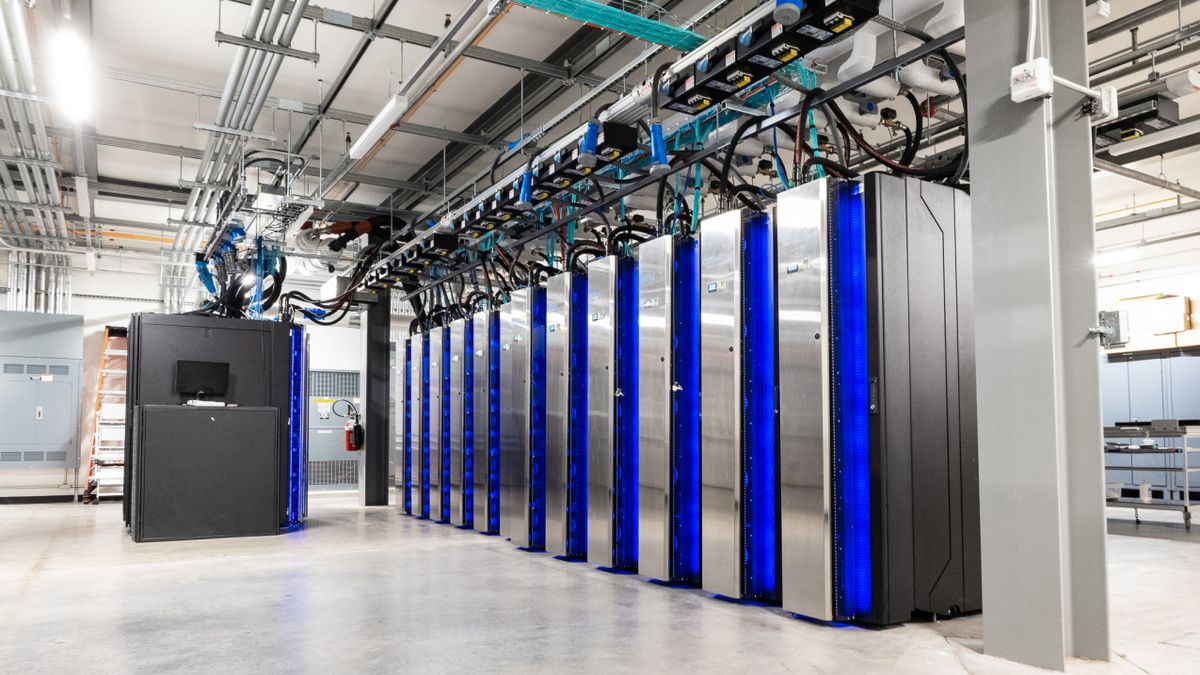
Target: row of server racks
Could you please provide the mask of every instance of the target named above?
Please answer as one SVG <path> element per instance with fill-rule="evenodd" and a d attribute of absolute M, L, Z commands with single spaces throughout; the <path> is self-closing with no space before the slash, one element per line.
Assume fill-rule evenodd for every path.
<path fill-rule="evenodd" d="M 765 602 L 811 619 L 885 625 L 923 616 L 947 616 L 981 609 L 977 455 L 968 197 L 961 190 L 875 173 L 860 183 L 824 179 L 783 192 L 769 212 L 732 211 L 703 220 L 696 236 L 665 236 L 640 244 L 632 255 L 596 259 L 583 274 L 559 273 L 543 286 L 517 290 L 503 306 L 414 335 L 404 344 L 402 509 L 407 513 L 509 538 L 517 546 L 676 584 L 698 586 L 714 595 Z"/>

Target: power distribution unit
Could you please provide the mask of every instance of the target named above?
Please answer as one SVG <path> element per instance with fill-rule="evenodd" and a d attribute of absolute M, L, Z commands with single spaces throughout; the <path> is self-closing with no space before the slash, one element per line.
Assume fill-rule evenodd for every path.
<path fill-rule="evenodd" d="M 430 425 L 429 460 L 430 464 L 429 479 L 430 517 L 441 522 L 448 522 L 450 514 L 450 497 L 448 488 L 450 465 L 448 448 L 450 440 L 449 390 L 450 376 L 449 362 L 450 344 L 447 327 L 435 327 L 429 331 L 429 404 Z"/>
<path fill-rule="evenodd" d="M 720 595 L 766 601 L 779 600 L 779 550 L 778 451 L 776 415 L 776 313 L 774 233 L 769 215 L 736 210 L 707 219 L 700 229 L 702 397 L 701 546 L 702 588 Z"/>
<path fill-rule="evenodd" d="M 546 301 L 545 290 L 537 287 L 514 291 L 509 302 L 500 309 L 501 373 L 501 463 L 500 472 L 501 494 L 501 533 L 519 547 L 534 550 L 543 550 L 545 535 L 545 473 Z"/>
<path fill-rule="evenodd" d="M 571 558 L 586 557 L 587 515 L 587 279 L 585 275 L 560 274 L 549 279 L 546 285 L 547 309 L 546 362 L 547 375 L 546 402 L 546 550 L 553 555 Z"/>
<path fill-rule="evenodd" d="M 632 257 L 609 256 L 589 263 L 587 277 L 588 317 L 587 341 L 588 363 L 588 459 L 587 560 L 602 567 L 636 571 L 638 562 L 638 358 L 637 263 Z"/>
<path fill-rule="evenodd" d="M 777 204 L 780 370 L 790 374 L 779 383 L 784 534 L 782 603 L 785 610 L 819 619 L 885 624 L 907 621 L 917 614 L 946 616 L 980 609 L 977 449 L 975 425 L 969 202 L 961 190 L 874 173 L 861 185 L 835 181 L 814 182 L 782 194 Z"/>
<path fill-rule="evenodd" d="M 429 518 L 431 513 L 429 481 L 430 459 L 429 449 L 430 439 L 429 422 L 430 418 L 429 397 L 430 390 L 429 369 L 429 333 L 419 333 L 411 338 L 411 410 L 414 434 L 411 467 L 411 501 L 412 513 L 421 518 Z"/>
<path fill-rule="evenodd" d="M 700 402 L 699 243 L 695 238 L 663 236 L 640 245 L 637 250 L 638 260 L 639 428 L 638 567 L 641 575 L 670 582 L 694 584 L 700 583 Z"/>
<path fill-rule="evenodd" d="M 489 535 L 500 533 L 500 354 L 500 323 L 497 311 L 478 312 L 472 319 L 473 349 L 473 392 L 472 439 L 474 528 Z"/>

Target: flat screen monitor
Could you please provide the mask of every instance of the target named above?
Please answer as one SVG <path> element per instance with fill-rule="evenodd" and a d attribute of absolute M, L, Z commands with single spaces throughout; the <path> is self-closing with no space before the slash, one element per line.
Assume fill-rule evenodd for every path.
<path fill-rule="evenodd" d="M 184 395 L 191 395 L 199 397 L 223 397 L 227 393 L 229 373 L 229 363 L 190 361 L 179 360 L 176 365 L 175 386 L 177 393 Z"/>

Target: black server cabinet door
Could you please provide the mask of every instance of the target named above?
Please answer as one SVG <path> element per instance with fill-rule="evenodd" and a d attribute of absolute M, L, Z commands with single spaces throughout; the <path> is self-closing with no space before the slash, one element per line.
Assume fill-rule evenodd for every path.
<path fill-rule="evenodd" d="M 958 189 L 880 174 L 869 176 L 866 186 L 869 359 L 878 412 L 871 418 L 874 543 L 876 562 L 874 623 L 893 623 L 910 620 L 912 611 L 941 614 L 980 609 L 978 493 L 971 246 L 968 197 Z"/>

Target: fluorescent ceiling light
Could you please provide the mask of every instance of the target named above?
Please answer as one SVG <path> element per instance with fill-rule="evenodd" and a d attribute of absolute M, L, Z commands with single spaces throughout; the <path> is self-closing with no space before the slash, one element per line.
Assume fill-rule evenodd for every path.
<path fill-rule="evenodd" d="M 349 155 L 352 159 L 358 160 L 363 158 L 375 144 L 379 142 L 390 127 L 399 121 L 401 117 L 408 108 L 408 101 L 406 96 L 397 94 L 392 96 L 381 110 L 372 120 L 364 131 L 350 148 Z"/>
<path fill-rule="evenodd" d="M 1134 245 L 1111 249 L 1101 252 L 1097 252 L 1094 262 L 1097 268 L 1135 261 L 1141 258 L 1142 254 L 1142 249 L 1140 245 Z"/>
<path fill-rule="evenodd" d="M 1115 157 L 1125 155 L 1146 148 L 1172 141 L 1196 133 L 1200 133 L 1200 120 L 1195 120 L 1146 135 L 1138 139 L 1115 144 L 1107 148 L 1108 153 Z"/>
<path fill-rule="evenodd" d="M 82 37 L 77 31 L 70 29 L 63 29 L 55 32 L 51 40 L 51 58 L 50 65 L 51 85 L 54 96 L 62 112 L 74 122 L 90 119 L 93 113 L 94 99 L 94 73 L 90 50 Z"/>

